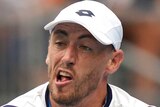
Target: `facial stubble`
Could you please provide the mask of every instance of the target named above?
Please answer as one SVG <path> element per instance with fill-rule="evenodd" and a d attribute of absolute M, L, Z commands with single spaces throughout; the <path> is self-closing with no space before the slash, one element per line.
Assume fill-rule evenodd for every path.
<path fill-rule="evenodd" d="M 71 88 L 69 88 L 67 94 L 65 93 L 61 93 L 63 89 L 54 87 L 52 82 L 50 81 L 51 84 L 49 84 L 49 88 L 52 100 L 54 100 L 57 104 L 67 106 L 73 106 L 79 104 L 83 99 L 91 94 L 95 91 L 98 86 L 98 84 L 100 80 L 100 74 L 98 70 L 97 72 L 94 68 L 93 70 L 87 73 L 88 74 L 83 74 L 86 76 L 84 76 L 80 78 L 79 78 L 75 81 L 74 82 Z M 52 72 L 50 71 L 49 71 L 50 73 Z"/>

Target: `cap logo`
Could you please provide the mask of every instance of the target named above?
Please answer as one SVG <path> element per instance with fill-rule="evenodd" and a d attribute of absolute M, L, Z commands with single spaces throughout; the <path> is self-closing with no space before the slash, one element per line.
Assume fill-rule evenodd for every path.
<path fill-rule="evenodd" d="M 79 16 L 90 16 L 88 17 L 96 16 L 89 10 L 78 10 L 80 11 L 76 12 Z"/>

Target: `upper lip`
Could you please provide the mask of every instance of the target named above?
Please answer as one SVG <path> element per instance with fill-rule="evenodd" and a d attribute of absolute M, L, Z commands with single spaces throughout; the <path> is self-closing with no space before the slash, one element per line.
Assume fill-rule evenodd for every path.
<path fill-rule="evenodd" d="M 57 74 L 56 75 L 58 76 L 60 72 L 64 72 L 70 75 L 73 80 L 73 74 L 70 70 L 63 68 L 58 68 Z"/>

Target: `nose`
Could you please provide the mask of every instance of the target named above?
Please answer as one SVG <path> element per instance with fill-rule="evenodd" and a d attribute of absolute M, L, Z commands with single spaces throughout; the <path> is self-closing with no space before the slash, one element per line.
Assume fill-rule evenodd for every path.
<path fill-rule="evenodd" d="M 76 56 L 77 58 L 76 52 L 76 48 L 74 46 L 71 46 L 67 47 L 62 58 L 62 61 L 65 67 L 73 67 L 71 66 L 75 65 L 76 61 Z"/>

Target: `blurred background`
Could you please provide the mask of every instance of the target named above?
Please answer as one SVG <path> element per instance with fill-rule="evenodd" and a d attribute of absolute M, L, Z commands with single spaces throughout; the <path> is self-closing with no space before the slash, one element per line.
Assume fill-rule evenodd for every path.
<path fill-rule="evenodd" d="M 53 20 L 58 13 L 62 9 L 70 4 L 80 0 L 0 0 L 0 105 L 4 104 L 18 96 L 43 83 L 47 82 L 47 67 L 45 63 L 45 59 L 47 54 L 48 41 L 49 33 L 43 29 L 44 25 Z M 103 3 L 109 7 L 113 12 L 115 12 L 122 22 L 124 29 L 124 37 L 122 47 L 125 53 L 125 59 L 123 63 L 118 72 L 109 77 L 110 83 L 111 83 L 120 87 L 128 92 L 133 96 L 138 98 L 143 101 L 147 103 L 156 105 L 157 107 L 160 106 L 160 103 L 159 99 L 160 95 L 159 89 L 160 91 L 160 0 L 96 0 Z"/>

